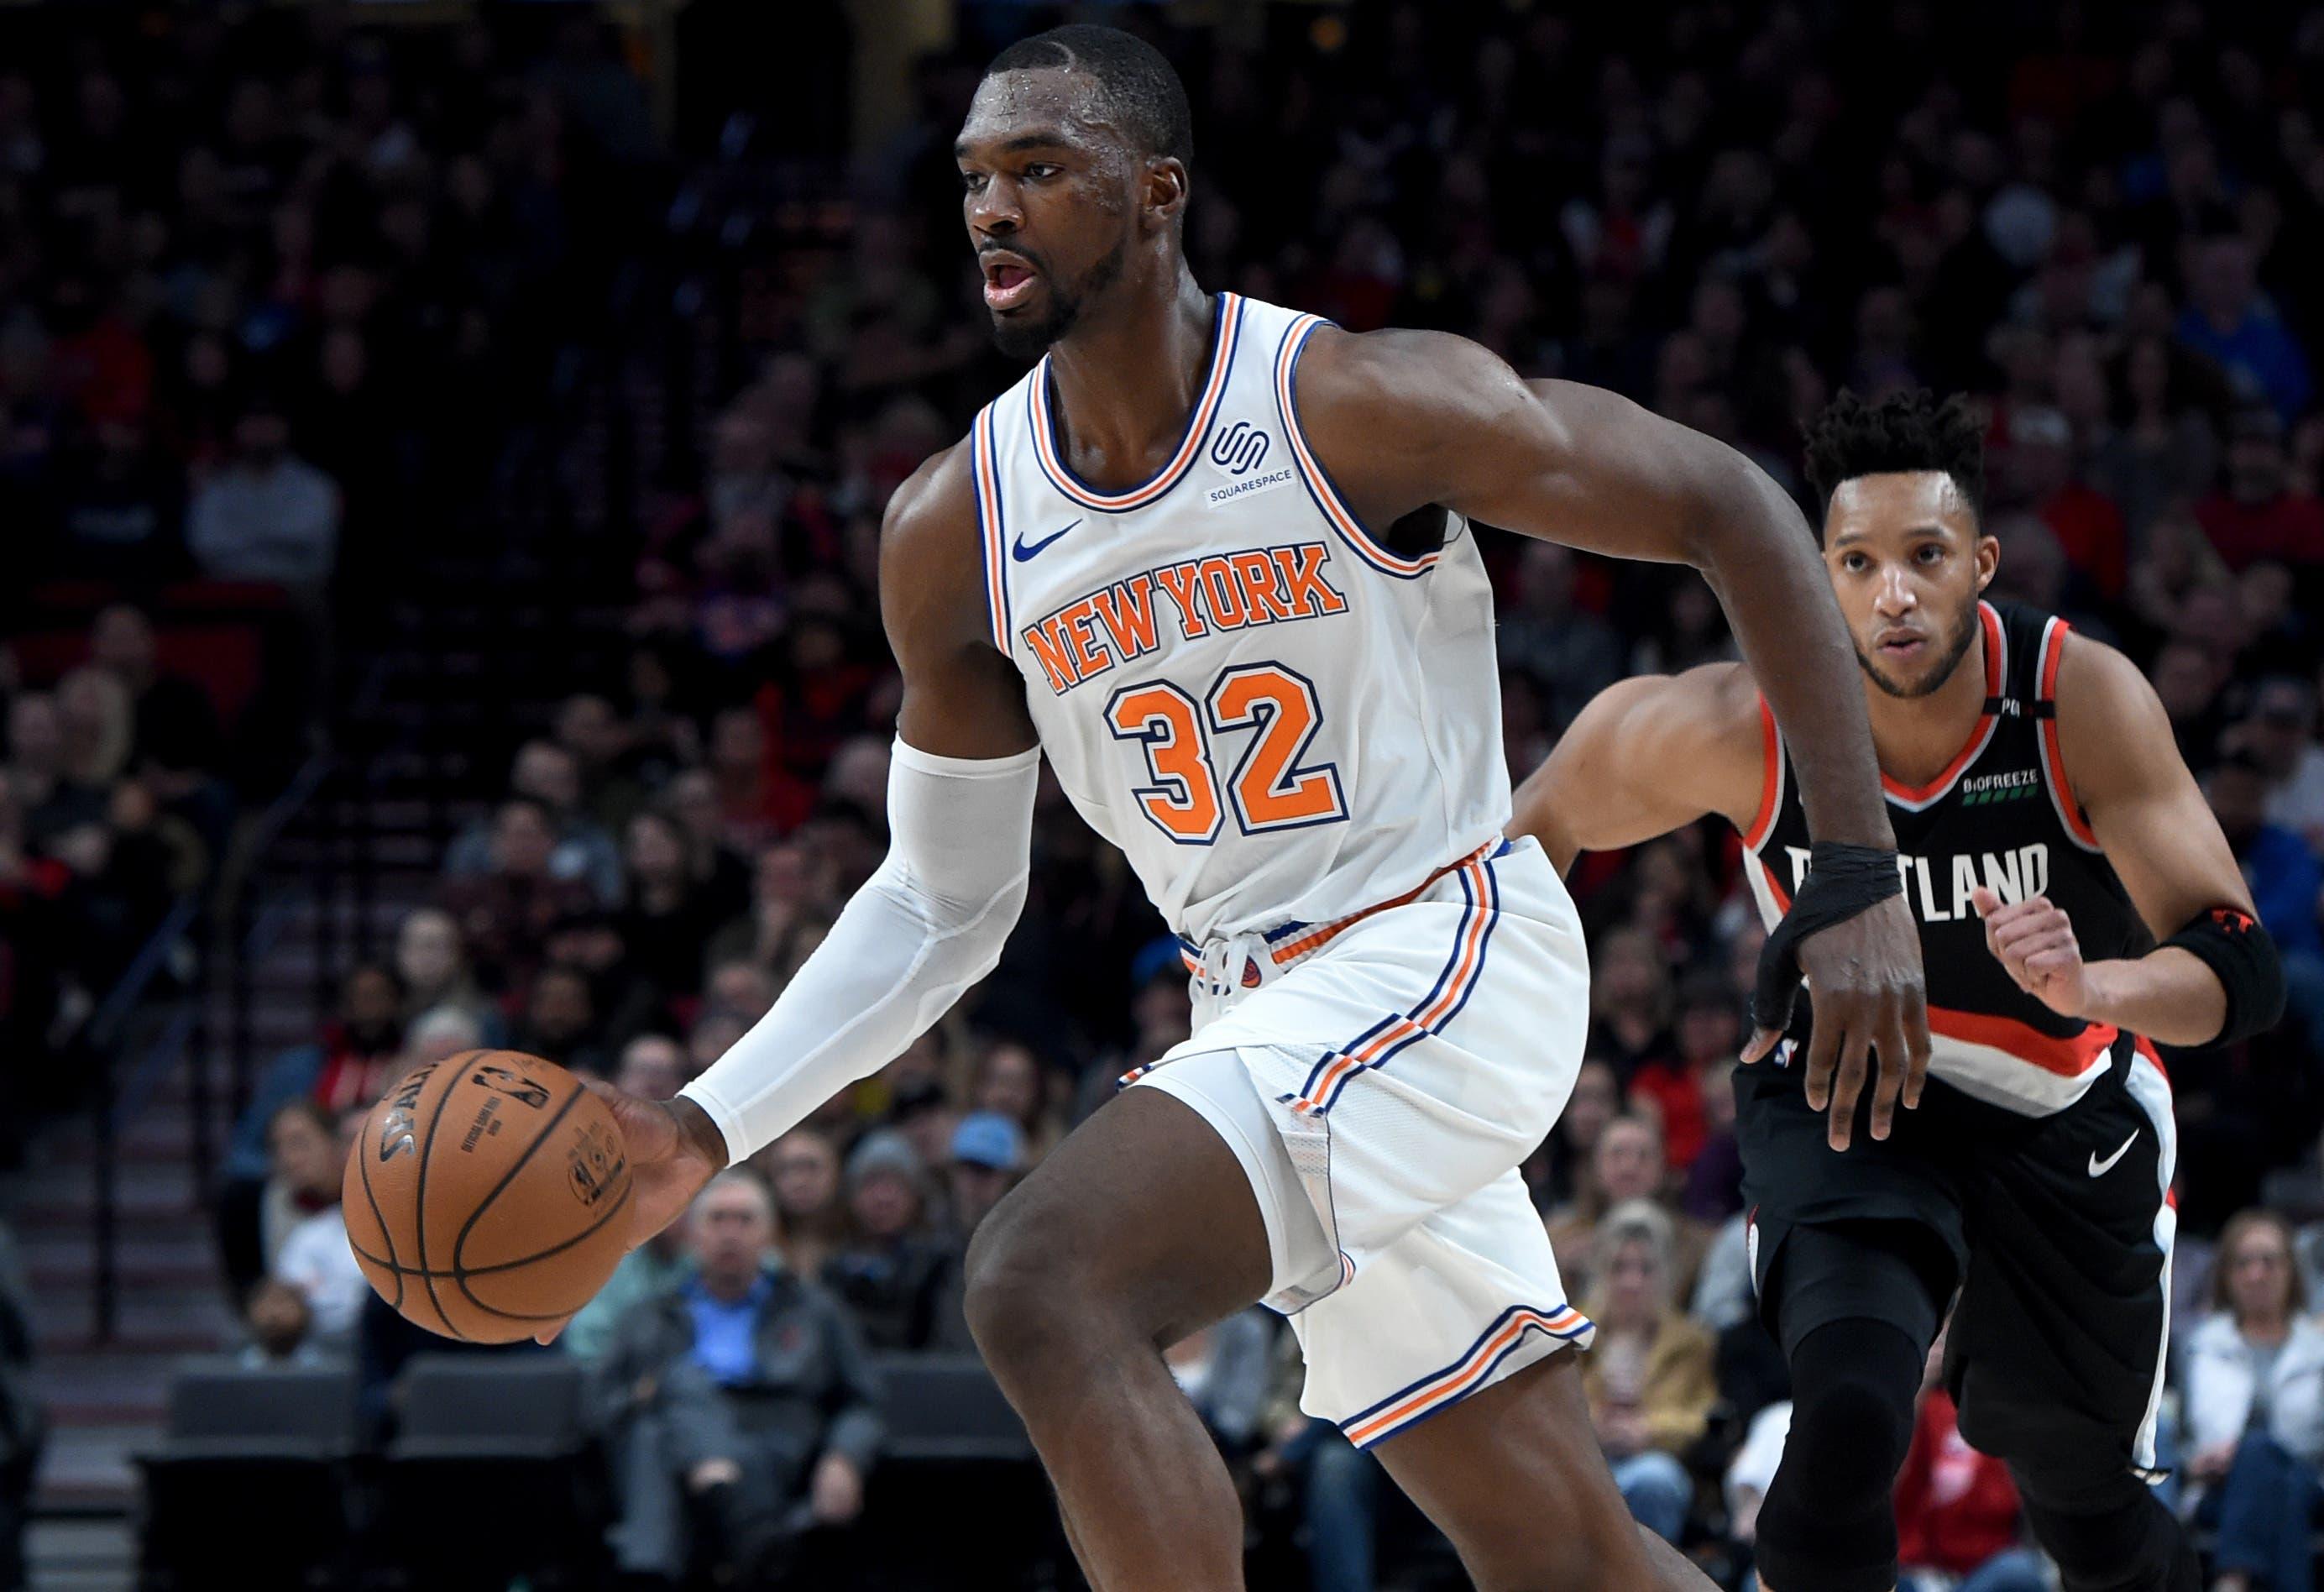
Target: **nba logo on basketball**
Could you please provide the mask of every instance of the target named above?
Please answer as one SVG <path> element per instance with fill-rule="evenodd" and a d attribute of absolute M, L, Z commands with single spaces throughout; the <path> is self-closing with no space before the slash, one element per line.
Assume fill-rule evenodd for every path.
<path fill-rule="evenodd" d="M 485 1066 L 478 1068 L 471 1081 L 538 1110 L 545 1107 L 549 1101 L 549 1092 L 539 1084 L 502 1067 Z"/>

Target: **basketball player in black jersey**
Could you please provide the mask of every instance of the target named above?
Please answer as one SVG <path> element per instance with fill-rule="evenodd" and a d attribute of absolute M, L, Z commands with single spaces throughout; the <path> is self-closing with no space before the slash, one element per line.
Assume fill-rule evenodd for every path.
<path fill-rule="evenodd" d="M 1982 600 L 2000 549 L 1980 528 L 1980 427 L 1964 407 L 1911 393 L 1868 405 L 1844 393 L 1810 429 L 1808 470 L 1824 503 L 1822 554 L 1855 641 L 1906 894 L 1923 940 L 1933 1053 L 1922 1103 L 1881 1137 L 1825 1112 L 1831 1084 L 1793 1062 L 1812 1017 L 1812 986 L 1788 1033 L 1761 1026 L 1736 1078 L 1754 1270 L 1764 1317 L 1793 1368 L 1795 1409 L 1786 1455 L 1758 1520 L 1759 1566 L 1768 1592 L 1886 1592 L 1897 1578 L 1892 1485 L 1908 1444 L 1920 1367 L 1950 1305 L 1947 1374 L 1969 1442 L 2009 1463 L 2035 1533 L 2073 1592 L 2196 1592 L 2199 1570 L 2172 1517 L 2146 1488 L 2167 1333 L 2174 1138 L 2167 1077 L 2151 1043 L 2205 1047 L 2272 1025 L 2282 1005 L 2281 973 L 2228 847 L 2178 753 L 2162 706 L 2131 662 L 2049 615 Z M 1745 665 L 1714 663 L 1675 677 L 1631 679 L 1599 696 L 1517 795 L 1517 829 L 1536 834 L 1562 867 L 1579 851 L 1622 847 L 1716 813 L 1743 834 L 1749 885 L 1771 923 L 1785 910 L 1809 853 L 1785 745 Z"/>

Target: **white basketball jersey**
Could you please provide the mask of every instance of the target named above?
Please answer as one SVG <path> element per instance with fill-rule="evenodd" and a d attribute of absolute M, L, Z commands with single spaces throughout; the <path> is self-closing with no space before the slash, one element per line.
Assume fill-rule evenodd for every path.
<path fill-rule="evenodd" d="M 1180 446 L 1161 474 L 1133 490 L 1101 493 L 1074 477 L 1055 438 L 1047 359 L 979 415 L 971 439 L 994 639 L 1023 671 L 1032 717 L 1056 778 L 1084 819 L 1125 853 L 1171 928 L 1193 942 L 1345 916 L 1408 890 L 1497 836 L 1509 814 L 1489 581 L 1468 527 L 1450 514 L 1439 549 L 1410 558 L 1386 548 L 1347 506 L 1301 432 L 1295 410 L 1297 360 L 1321 319 L 1223 292 L 1217 295 L 1209 368 Z"/>

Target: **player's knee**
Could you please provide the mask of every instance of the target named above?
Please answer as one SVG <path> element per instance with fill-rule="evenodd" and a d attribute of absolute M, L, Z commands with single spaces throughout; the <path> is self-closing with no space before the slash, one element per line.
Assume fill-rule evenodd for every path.
<path fill-rule="evenodd" d="M 1008 1383 L 1050 1378 L 1069 1369 L 1076 1357 L 1099 1347 L 1102 1320 L 1091 1294 L 1091 1268 L 1074 1263 L 1084 1247 L 1068 1216 L 1049 1200 L 1023 1198 L 1021 1191 L 992 1211 L 976 1231 L 965 1259 L 964 1308 L 970 1331 L 990 1366 Z"/>
<path fill-rule="evenodd" d="M 964 1309 L 971 1333 L 989 1365 L 1003 1376 L 1015 1367 L 1037 1364 L 1047 1352 L 1057 1313 L 1055 1310 L 1056 1259 L 1042 1255 L 1037 1224 L 1013 1220 L 1005 1210 L 997 1209 L 980 1226 L 972 1241 L 964 1263 Z"/>
<path fill-rule="evenodd" d="M 1786 1445 L 1787 1467 L 1796 1462 L 1799 1479 L 1820 1495 L 1886 1500 L 1910 1445 L 1918 1380 L 1886 1361 L 1870 1362 L 1809 1352 L 1822 1334 L 1811 1335 L 1795 1370 L 1795 1398 L 1791 1434 Z"/>
<path fill-rule="evenodd" d="M 1923 1352 L 1904 1330 L 1886 1321 L 1852 1318 L 1809 1332 L 1792 1354 L 1794 1385 L 1793 1421 L 1781 1467 L 1762 1508 L 1758 1531 L 1760 1556 L 1770 1583 L 1779 1587 L 1888 1587 L 1895 1581 L 1896 1541 L 1891 1498 L 1895 1476 L 1909 1447 Z"/>

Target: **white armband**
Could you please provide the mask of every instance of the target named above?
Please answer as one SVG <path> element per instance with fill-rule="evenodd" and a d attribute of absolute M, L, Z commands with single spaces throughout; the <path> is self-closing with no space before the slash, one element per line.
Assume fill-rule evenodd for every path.
<path fill-rule="evenodd" d="M 882 1068 L 942 1016 L 964 991 L 992 968 L 1026 899 L 1039 748 L 1001 759 L 964 760 L 922 754 L 899 739 L 894 744 L 889 787 L 891 849 L 766 1014 L 719 1060 L 680 1091 L 711 1116 L 726 1141 L 731 1161 L 740 1161 L 788 1131 L 842 1088 Z"/>

